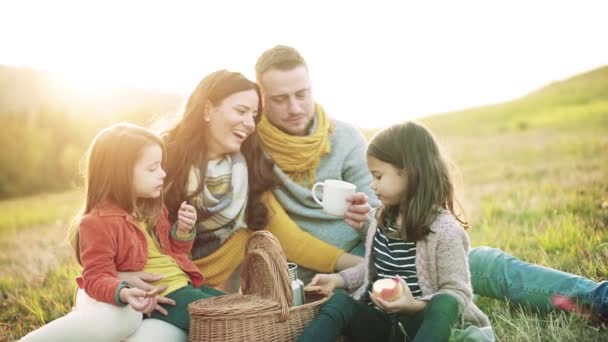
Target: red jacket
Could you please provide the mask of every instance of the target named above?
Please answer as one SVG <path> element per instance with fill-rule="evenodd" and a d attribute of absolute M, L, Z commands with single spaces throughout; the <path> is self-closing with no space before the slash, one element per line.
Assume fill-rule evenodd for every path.
<path fill-rule="evenodd" d="M 82 275 L 76 278 L 79 287 L 84 289 L 88 295 L 99 301 L 115 304 L 115 294 L 121 282 L 116 272 L 135 271 L 142 271 L 148 258 L 146 237 L 132 216 L 122 209 L 112 204 L 106 203 L 95 208 L 83 217 L 79 227 L 79 240 L 80 256 L 83 269 Z M 171 236 L 171 227 L 168 217 L 168 211 L 164 207 L 157 223 L 157 229 L 162 251 L 173 258 L 185 273 L 189 275 L 193 286 L 198 287 L 203 284 L 204 278 L 198 268 L 188 257 L 194 240 L 184 241 L 177 240 Z"/>

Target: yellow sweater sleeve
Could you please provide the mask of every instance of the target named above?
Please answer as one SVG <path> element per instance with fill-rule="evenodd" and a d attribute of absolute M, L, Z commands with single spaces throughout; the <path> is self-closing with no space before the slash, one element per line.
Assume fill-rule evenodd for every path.
<path fill-rule="evenodd" d="M 276 198 L 271 192 L 267 192 L 262 195 L 262 200 L 269 211 L 269 222 L 267 228 L 279 241 L 288 260 L 292 261 L 299 265 L 319 272 L 328 273 L 335 272 L 335 268 L 338 260 L 345 252 L 345 251 L 318 238 L 304 231 L 289 217 Z"/>
<path fill-rule="evenodd" d="M 217 287 L 222 285 L 234 272 L 238 270 L 239 265 L 243 262 L 245 247 L 251 233 L 250 229 L 239 229 L 214 252 L 207 256 L 193 261 L 199 268 L 205 279 L 205 284 L 212 287 Z"/>

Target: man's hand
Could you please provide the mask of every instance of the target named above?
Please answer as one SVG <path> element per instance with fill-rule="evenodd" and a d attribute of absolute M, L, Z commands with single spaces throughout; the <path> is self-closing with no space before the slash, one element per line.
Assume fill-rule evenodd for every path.
<path fill-rule="evenodd" d="M 345 216 L 345 222 L 352 227 L 356 229 L 361 229 L 364 223 L 368 221 L 368 215 L 371 209 L 368 198 L 366 194 L 361 192 L 357 192 L 347 197 L 346 199 L 349 204 L 346 211 Z"/>

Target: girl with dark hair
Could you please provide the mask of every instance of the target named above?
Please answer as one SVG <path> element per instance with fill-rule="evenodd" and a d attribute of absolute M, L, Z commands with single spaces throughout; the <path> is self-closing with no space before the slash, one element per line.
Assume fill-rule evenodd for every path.
<path fill-rule="evenodd" d="M 419 124 L 410 122 L 393 126 L 377 134 L 370 143 L 367 152 L 368 167 L 373 177 L 372 188 L 382 203 L 370 226 L 366 241 L 366 262 L 336 274 L 317 274 L 310 283 L 328 292 L 341 287 L 353 292 L 353 297 L 337 292 L 321 309 L 318 316 L 306 327 L 298 341 L 335 341 L 337 336 L 343 334 L 351 341 L 429 341 L 449 341 L 453 325 L 460 321 L 459 328 L 472 326 L 474 331 L 468 330 L 469 337 L 475 336 L 476 340 L 494 340 L 488 317 L 473 303 L 467 255 L 470 242 L 465 231 L 467 224 L 454 210 L 454 191 L 447 165 L 431 133 Z M 384 293 L 373 288 L 373 283 L 385 278 L 395 279 L 394 289 Z M 392 298 L 383 297 L 390 293 Z"/>

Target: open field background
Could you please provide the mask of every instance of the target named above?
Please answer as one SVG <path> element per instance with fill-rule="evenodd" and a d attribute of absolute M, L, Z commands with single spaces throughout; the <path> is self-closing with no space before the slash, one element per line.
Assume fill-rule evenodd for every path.
<path fill-rule="evenodd" d="M 598 281 L 608 278 L 608 66 L 549 86 L 512 102 L 430 117 L 420 120 L 432 129 L 458 168 L 461 181 L 461 199 L 471 224 L 469 231 L 473 246 L 486 245 L 501 248 L 525 260 L 583 275 Z M 0 201 L 0 341 L 17 339 L 33 329 L 66 313 L 70 309 L 75 277 L 79 272 L 65 239 L 65 232 L 73 215 L 82 203 L 79 189 L 7 199 Z M 577 316 L 559 313 L 540 315 L 509 306 L 503 302 L 481 299 L 480 306 L 490 317 L 500 341 L 608 341 L 607 333 L 589 325 Z M 13 188 L 4 185 L 8 195 Z M 368 130 L 365 135 L 371 136 L 374 131 Z M 29 189 L 24 182 L 23 189 Z"/>

